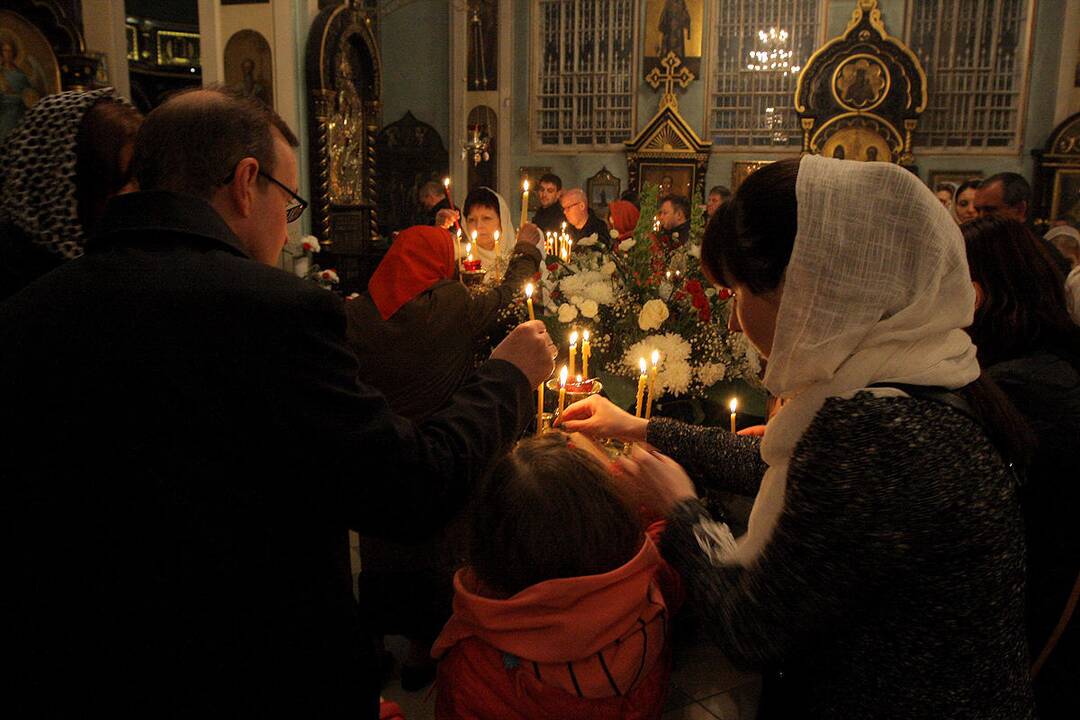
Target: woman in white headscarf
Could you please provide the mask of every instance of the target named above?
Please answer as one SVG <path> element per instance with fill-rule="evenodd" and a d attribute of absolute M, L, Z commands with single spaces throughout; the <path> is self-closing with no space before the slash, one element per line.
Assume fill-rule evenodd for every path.
<path fill-rule="evenodd" d="M 706 231 L 702 262 L 718 283 L 735 290 L 730 328 L 743 332 L 768 360 L 764 385 L 785 403 L 759 441 L 661 419 L 642 421 L 594 398 L 566 409 L 564 428 L 647 442 L 656 450 L 637 449 L 623 471 L 669 511 L 663 553 L 682 575 L 722 650 L 737 663 L 768 672 L 760 717 L 1031 718 L 1033 713 L 1023 621 L 1024 549 L 1015 478 L 1007 462 L 1021 455 L 1020 420 L 995 387 L 981 377 L 974 346 L 963 329 L 972 321 L 975 299 L 959 229 L 939 200 L 914 175 L 892 164 L 851 162 L 811 156 L 775 163 L 751 175 Z M 699 485 L 739 489 L 756 496 L 746 535 L 734 541 L 725 525 L 708 517 L 682 464 Z"/>
<path fill-rule="evenodd" d="M 506 269 L 507 263 L 515 245 L 515 232 L 512 216 L 508 205 L 501 195 L 489 188 L 481 186 L 473 189 L 468 194 L 462 207 L 463 227 L 468 235 L 467 241 L 471 241 L 473 232 L 477 234 L 472 249 L 473 257 L 480 260 L 483 268 L 488 271 L 488 279 L 494 281 L 499 274 Z M 499 257 L 496 266 L 495 244 L 495 231 L 498 231 Z"/>

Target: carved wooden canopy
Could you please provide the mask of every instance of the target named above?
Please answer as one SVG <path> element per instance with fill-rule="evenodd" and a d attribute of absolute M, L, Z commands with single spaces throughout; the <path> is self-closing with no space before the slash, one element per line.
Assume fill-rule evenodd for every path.
<path fill-rule="evenodd" d="M 306 56 L 309 122 L 312 231 L 323 242 L 329 255 L 320 257 L 320 264 L 333 263 L 341 279 L 340 291 L 349 292 L 363 287 L 378 253 L 373 253 L 373 241 L 377 239 L 376 208 L 375 146 L 381 111 L 381 66 L 374 26 L 375 10 L 364 6 L 357 0 L 347 0 L 323 9 L 314 21 L 309 35 Z"/>
<path fill-rule="evenodd" d="M 628 186 L 640 193 L 642 181 L 655 182 L 654 178 L 666 168 L 689 170 L 689 187 L 693 198 L 703 199 L 705 189 L 705 179 L 712 142 L 702 141 L 679 113 L 675 85 L 685 87 L 694 76 L 684 68 L 679 68 L 680 62 L 673 52 L 661 62 L 667 72 L 661 74 L 655 68 L 648 81 L 655 87 L 665 83 L 665 89 L 656 114 L 633 139 L 625 143 L 629 178 Z"/>
<path fill-rule="evenodd" d="M 1036 206 L 1033 210 L 1037 222 L 1059 219 L 1067 219 L 1074 223 L 1080 223 L 1080 112 L 1067 118 L 1052 131 L 1044 148 L 1033 151 L 1036 161 L 1035 185 L 1034 190 Z"/>
<path fill-rule="evenodd" d="M 803 152 L 850 159 L 890 161 L 905 165 L 913 165 L 912 134 L 927 103 L 927 85 L 925 73 L 915 54 L 901 41 L 887 35 L 876 0 L 859 0 L 844 34 L 821 47 L 810 57 L 800 74 L 795 95 L 795 108 L 800 117 L 803 131 Z"/>

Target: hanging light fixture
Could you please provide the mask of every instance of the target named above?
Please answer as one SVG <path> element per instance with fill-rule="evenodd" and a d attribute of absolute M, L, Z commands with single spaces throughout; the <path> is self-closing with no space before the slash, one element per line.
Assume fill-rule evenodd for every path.
<path fill-rule="evenodd" d="M 469 137 L 462 150 L 462 158 L 465 159 L 471 155 L 474 165 L 478 166 L 482 161 L 487 162 L 490 158 L 489 151 L 490 139 L 486 133 L 482 133 L 483 126 L 479 124 L 469 125 Z"/>
<path fill-rule="evenodd" d="M 797 74 L 801 70 L 800 66 L 794 64 L 794 53 L 787 46 L 789 34 L 785 29 L 771 27 L 767 30 L 758 30 L 758 49 L 750 51 L 748 57 L 747 70 L 757 72 L 771 72 Z"/>

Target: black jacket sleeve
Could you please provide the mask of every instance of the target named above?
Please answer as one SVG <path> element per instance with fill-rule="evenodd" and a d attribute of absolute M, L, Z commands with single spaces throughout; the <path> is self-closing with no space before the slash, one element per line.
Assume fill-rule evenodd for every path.
<path fill-rule="evenodd" d="M 509 261 L 502 282 L 496 287 L 475 295 L 469 295 L 467 314 L 467 319 L 470 328 L 474 334 L 492 334 L 498 331 L 499 312 L 513 301 L 514 296 L 523 291 L 524 283 L 539 271 L 540 251 L 533 245 L 526 243 L 517 243 L 514 252 Z"/>
<path fill-rule="evenodd" d="M 720 427 L 701 427 L 666 418 L 653 418 L 647 424 L 647 442 L 682 465 L 699 488 L 724 490 L 747 496 L 755 496 L 767 467 L 760 457 L 760 438 L 735 435 Z"/>

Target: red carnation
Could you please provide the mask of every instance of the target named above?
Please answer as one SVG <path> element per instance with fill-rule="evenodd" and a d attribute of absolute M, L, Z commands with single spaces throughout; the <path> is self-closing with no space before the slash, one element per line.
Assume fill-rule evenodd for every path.
<path fill-rule="evenodd" d="M 700 310 L 708 307 L 708 302 L 703 294 L 697 294 L 692 296 L 692 305 Z"/>
<path fill-rule="evenodd" d="M 558 263 L 551 263 L 547 265 L 549 272 L 553 272 L 557 271 L 559 267 Z"/>
<path fill-rule="evenodd" d="M 699 280 L 693 279 L 686 282 L 685 286 L 686 290 L 692 294 L 696 295 L 702 293 L 702 286 Z"/>

